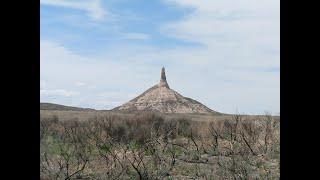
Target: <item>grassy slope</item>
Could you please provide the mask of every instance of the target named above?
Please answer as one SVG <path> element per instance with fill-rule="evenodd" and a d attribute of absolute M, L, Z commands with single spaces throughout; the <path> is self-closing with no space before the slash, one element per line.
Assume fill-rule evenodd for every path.
<path fill-rule="evenodd" d="M 40 103 L 40 110 L 54 110 L 69 111 L 84 111 L 93 110 L 95 109 L 85 108 L 81 108 L 69 106 L 66 106 L 57 104 L 49 103 Z"/>

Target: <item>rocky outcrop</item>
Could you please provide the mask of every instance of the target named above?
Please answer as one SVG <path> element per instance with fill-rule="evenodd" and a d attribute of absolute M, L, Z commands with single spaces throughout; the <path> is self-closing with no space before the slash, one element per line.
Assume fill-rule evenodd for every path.
<path fill-rule="evenodd" d="M 166 69 L 162 68 L 160 82 L 156 85 L 150 88 L 137 97 L 126 103 L 120 106 L 113 109 L 113 110 L 136 111 L 158 111 L 164 113 L 217 113 L 199 102 L 190 98 L 185 97 L 170 88 L 167 82 L 166 77 L 165 70 Z"/>
<path fill-rule="evenodd" d="M 158 87 L 165 87 L 169 89 L 170 89 L 168 84 L 166 80 L 165 70 L 164 67 L 161 69 L 161 76 L 160 81 L 158 85 Z"/>

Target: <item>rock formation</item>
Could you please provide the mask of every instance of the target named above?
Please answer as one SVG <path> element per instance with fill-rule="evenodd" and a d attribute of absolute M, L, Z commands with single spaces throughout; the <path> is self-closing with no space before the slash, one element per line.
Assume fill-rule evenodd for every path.
<path fill-rule="evenodd" d="M 217 113 L 199 102 L 190 98 L 185 97 L 170 88 L 167 82 L 166 77 L 165 70 L 166 69 L 162 68 L 160 82 L 147 90 L 137 97 L 122 105 L 113 109 L 114 110 L 128 111 L 129 112 L 142 110 L 140 111 L 156 111 L 164 113 Z"/>

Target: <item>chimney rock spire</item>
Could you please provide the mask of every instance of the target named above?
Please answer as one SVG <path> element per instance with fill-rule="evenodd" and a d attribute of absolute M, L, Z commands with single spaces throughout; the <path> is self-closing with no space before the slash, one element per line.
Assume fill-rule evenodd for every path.
<path fill-rule="evenodd" d="M 162 66 L 161 72 L 161 76 L 159 84 L 159 87 L 165 87 L 169 88 L 169 86 L 166 80 L 165 68 L 163 67 Z"/>
<path fill-rule="evenodd" d="M 163 66 L 160 72 L 160 81 L 156 84 L 135 98 L 124 104 L 111 110 L 123 112 L 136 112 L 147 111 L 165 113 L 183 113 L 181 114 L 190 113 L 204 113 L 211 114 L 215 113 L 219 114 L 218 112 L 214 111 L 197 101 L 190 98 L 185 97 L 180 94 L 172 89 L 170 89 L 166 79 L 165 69 Z"/>
<path fill-rule="evenodd" d="M 161 72 L 161 80 L 166 81 L 165 69 L 166 68 L 162 67 Z"/>

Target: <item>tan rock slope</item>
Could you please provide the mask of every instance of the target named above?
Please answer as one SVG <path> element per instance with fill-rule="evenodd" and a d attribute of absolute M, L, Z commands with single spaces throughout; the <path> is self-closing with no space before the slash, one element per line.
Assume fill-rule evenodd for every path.
<path fill-rule="evenodd" d="M 113 109 L 113 110 L 128 111 L 130 112 L 139 110 L 144 111 L 156 111 L 164 113 L 218 113 L 210 109 L 204 105 L 197 101 L 190 98 L 185 97 L 170 88 L 166 80 L 165 70 L 163 67 L 161 71 L 161 76 L 159 84 L 155 85 L 147 90 L 137 97 L 122 105 Z"/>

